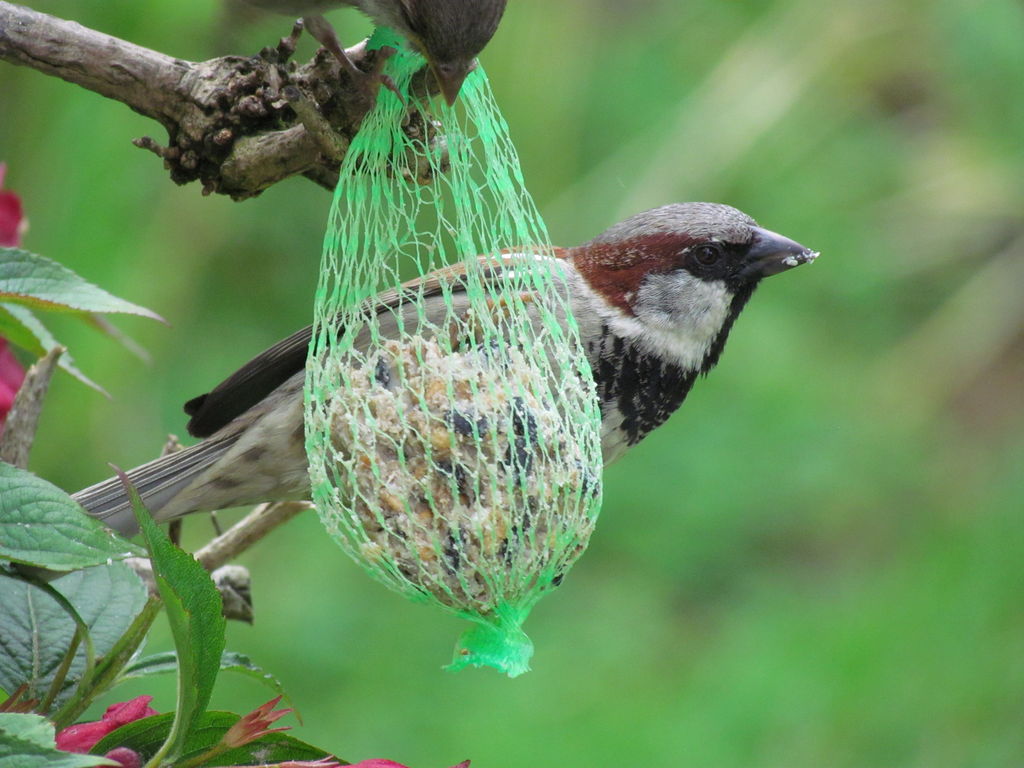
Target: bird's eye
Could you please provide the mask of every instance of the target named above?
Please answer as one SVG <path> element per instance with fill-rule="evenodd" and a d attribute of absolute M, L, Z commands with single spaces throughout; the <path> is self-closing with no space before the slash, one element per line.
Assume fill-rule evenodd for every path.
<path fill-rule="evenodd" d="M 698 263 L 704 266 L 711 266 L 718 262 L 722 252 L 720 247 L 716 244 L 703 244 L 692 249 L 691 254 Z"/>

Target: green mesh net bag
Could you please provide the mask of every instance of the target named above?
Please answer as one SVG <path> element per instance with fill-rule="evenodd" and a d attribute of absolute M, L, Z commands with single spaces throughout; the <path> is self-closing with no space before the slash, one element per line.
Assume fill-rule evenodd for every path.
<path fill-rule="evenodd" d="M 459 639 L 451 669 L 487 664 L 514 676 L 527 670 L 533 646 L 520 627 L 536 600 L 559 583 L 588 542 L 600 505 L 599 413 L 591 375 L 567 304 L 565 276 L 550 247 L 542 220 L 524 186 L 517 158 L 481 68 L 466 79 L 456 110 L 408 94 L 412 76 L 424 62 L 389 32 L 379 29 L 370 44 L 398 47 L 386 69 L 415 112 L 411 120 L 396 95 L 384 90 L 350 147 L 341 170 L 325 242 L 306 384 L 307 447 L 314 501 L 327 530 L 371 575 L 412 599 L 435 603 L 475 623 Z"/>

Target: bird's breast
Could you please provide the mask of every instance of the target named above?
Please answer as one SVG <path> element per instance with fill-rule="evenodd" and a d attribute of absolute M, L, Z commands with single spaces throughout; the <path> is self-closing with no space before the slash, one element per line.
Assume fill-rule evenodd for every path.
<path fill-rule="evenodd" d="M 662 424 L 681 405 L 693 384 L 697 374 L 696 370 L 687 370 L 628 341 L 613 332 L 604 324 L 599 335 L 586 345 L 593 370 L 602 413 L 602 442 L 606 463 L 616 458 L 628 447 L 636 444 L 654 429 Z"/>

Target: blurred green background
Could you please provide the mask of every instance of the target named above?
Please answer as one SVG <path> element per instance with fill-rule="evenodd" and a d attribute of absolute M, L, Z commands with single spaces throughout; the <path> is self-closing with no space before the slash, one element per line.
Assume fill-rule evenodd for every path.
<path fill-rule="evenodd" d="M 511 682 L 488 670 L 443 673 L 461 622 L 435 610 L 408 603 L 371 581 L 322 534 L 314 516 L 296 521 L 244 556 L 255 580 L 256 624 L 230 626 L 228 643 L 279 675 L 306 721 L 294 734 L 353 760 L 383 755 L 419 768 L 440 768 L 470 757 L 475 768 L 629 766 L 772 767 L 811 766 L 1024 766 L 1024 11 L 1018 0 L 732 0 L 514 0 L 483 59 L 519 149 L 526 176 L 556 242 L 572 245 L 636 210 L 680 200 L 725 201 L 823 253 L 817 264 L 768 281 L 739 321 L 723 361 L 668 424 L 606 473 L 606 502 L 593 544 L 560 589 L 539 604 L 527 626 L 537 648 L 533 672 Z M 183 433 L 182 401 L 207 389 L 253 354 L 309 321 L 329 193 L 295 178 L 242 205 L 170 183 L 156 158 L 131 146 L 130 138 L 163 130 L 120 105 L 39 73 L 0 64 L 0 158 L 8 163 L 7 186 L 22 195 L 32 226 L 24 245 L 169 318 L 171 328 L 132 319 L 118 322 L 153 354 L 148 368 L 113 343 L 70 321 L 52 323 L 85 371 L 112 391 L 109 402 L 65 376 L 54 383 L 32 469 L 72 491 L 107 475 L 106 462 L 130 466 L 155 456 L 168 432 Z M 286 18 L 230 16 L 215 0 L 70 2 L 36 0 L 32 6 L 185 59 L 251 53 L 288 32 Z M 222 678 L 214 705 L 245 712 L 268 696 L 255 682 Z M 111 701 L 150 691 L 162 711 L 173 707 L 173 680 L 123 690 Z M 344 39 L 355 40 L 369 30 L 364 17 L 343 10 L 332 16 Z M 201 519 L 186 527 L 197 544 L 209 533 Z M 162 628 L 150 648 L 170 646 Z"/>

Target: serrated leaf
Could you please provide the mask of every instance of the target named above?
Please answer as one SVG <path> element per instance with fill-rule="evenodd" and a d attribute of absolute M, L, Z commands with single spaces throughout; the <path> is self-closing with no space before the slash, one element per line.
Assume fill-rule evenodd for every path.
<path fill-rule="evenodd" d="M 220 670 L 243 674 L 257 680 L 278 694 L 289 700 L 280 681 L 257 665 L 247 656 L 241 653 L 224 651 L 220 661 Z M 138 678 L 171 673 L 177 670 L 177 655 L 173 652 L 165 652 L 138 659 L 122 670 L 121 679 Z"/>
<path fill-rule="evenodd" d="M 46 354 L 46 350 L 35 335 L 0 302 L 0 336 L 6 339 L 13 344 L 32 353 L 35 357 L 41 357 Z"/>
<path fill-rule="evenodd" d="M 165 713 L 127 723 L 104 737 L 92 749 L 93 754 L 100 754 L 121 746 L 129 748 L 139 753 L 144 763 L 152 759 L 166 742 L 174 725 L 175 713 Z M 202 714 L 196 721 L 193 728 L 185 742 L 184 747 L 189 752 L 208 748 L 219 741 L 220 737 L 239 717 L 230 713 L 209 711 Z"/>
<path fill-rule="evenodd" d="M 127 477 L 121 473 L 127 488 L 139 526 L 147 544 L 157 586 L 165 605 L 179 661 L 178 674 L 177 708 L 173 724 L 164 747 L 164 757 L 171 760 L 180 755 L 197 719 L 202 715 L 209 701 L 219 669 L 225 640 L 225 626 L 220 595 L 207 571 L 189 554 L 177 547 L 157 525 L 143 505 L 135 489 L 128 484 Z"/>
<path fill-rule="evenodd" d="M 145 554 L 142 549 L 122 538 L 85 513 L 69 495 L 50 483 L 24 470 L 0 461 L 0 558 L 19 563 L 63 571 L 105 564 L 111 561 Z"/>
<path fill-rule="evenodd" d="M 174 673 L 178 670 L 177 654 L 172 651 L 155 654 L 137 659 L 125 666 L 120 676 L 122 680 Z"/>
<path fill-rule="evenodd" d="M 55 742 L 55 728 L 49 720 L 42 716 L 34 714 L 20 714 L 0 713 L 0 733 L 13 735 L 28 742 L 41 746 L 53 746 Z"/>
<path fill-rule="evenodd" d="M 228 750 L 205 762 L 205 766 L 261 765 L 279 763 L 286 761 L 313 761 L 332 756 L 331 753 L 302 741 L 285 733 L 278 732 L 269 734 L 242 746 Z"/>
<path fill-rule="evenodd" d="M 0 767 L 5 768 L 86 768 L 103 765 L 117 765 L 117 763 L 99 756 L 69 753 L 56 749 L 54 726 L 44 717 L 32 714 L 22 714 L 0 713 Z"/>
<path fill-rule="evenodd" d="M 119 298 L 85 280 L 68 268 L 48 258 L 16 248 L 1 248 L 0 253 L 0 300 L 49 310 L 92 313 L 124 313 L 142 316 L 164 322 L 160 316 L 148 309 Z"/>
<path fill-rule="evenodd" d="M 145 642 L 146 635 L 158 613 L 162 608 L 162 604 L 157 596 L 147 595 L 146 603 L 111 648 L 98 659 L 89 678 L 61 708 L 52 715 L 56 723 L 73 723 L 89 705 L 94 698 L 117 684 L 119 674 Z"/>
<path fill-rule="evenodd" d="M 145 363 L 150 364 L 152 359 L 149 353 L 144 347 L 102 315 L 95 313 L 91 313 L 86 316 L 86 322 L 122 346 Z"/>
<path fill-rule="evenodd" d="M 213 766 L 248 765 L 275 763 L 291 760 L 315 760 L 330 756 L 328 752 L 281 732 L 269 734 L 246 745 L 223 752 L 202 765 Z M 146 762 L 156 754 L 171 732 L 173 716 L 169 713 L 126 724 L 102 739 L 92 750 L 99 755 L 121 745 L 137 751 Z M 237 714 L 210 710 L 198 718 L 183 745 L 181 762 L 197 756 L 213 747 L 240 718 Z"/>
<path fill-rule="evenodd" d="M 70 616 L 51 596 L 29 583 L 10 576 L 0 575 L 0 675 L 0 687 L 11 692 L 25 682 L 30 686 L 24 697 L 43 700 L 74 634 L 76 625 Z M 101 656 L 107 653 L 127 629 L 146 601 L 146 589 L 135 572 L 123 562 L 72 572 L 50 582 L 73 606 L 88 627 L 96 654 Z M 72 694 L 85 669 L 85 650 L 80 648 L 69 669 L 63 685 L 55 700 L 58 705 Z"/>
<path fill-rule="evenodd" d="M 41 357 L 55 347 L 63 347 L 28 307 L 8 303 L 0 305 L 0 313 L 4 314 L 8 323 L 12 320 L 20 325 L 20 330 L 9 340 Z M 58 366 L 86 385 L 109 397 L 109 393 L 79 370 L 66 349 L 58 361 Z M 27 338 L 31 340 L 27 344 L 22 341 Z"/>

